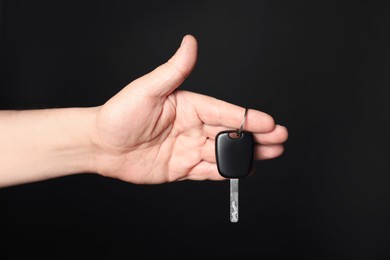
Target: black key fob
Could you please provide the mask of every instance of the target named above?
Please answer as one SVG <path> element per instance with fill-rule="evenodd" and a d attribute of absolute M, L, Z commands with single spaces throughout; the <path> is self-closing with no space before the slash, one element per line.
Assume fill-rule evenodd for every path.
<path fill-rule="evenodd" d="M 236 131 L 224 131 L 217 134 L 215 142 L 216 158 L 218 170 L 221 175 L 226 178 L 242 178 L 247 176 L 254 171 L 253 165 L 254 157 L 254 139 L 252 133 L 244 131 Z"/>

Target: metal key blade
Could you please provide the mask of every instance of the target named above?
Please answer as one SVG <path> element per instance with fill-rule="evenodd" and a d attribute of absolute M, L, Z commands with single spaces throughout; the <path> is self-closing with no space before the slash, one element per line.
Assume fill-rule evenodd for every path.
<path fill-rule="evenodd" d="M 238 222 L 239 212 L 238 194 L 239 188 L 239 179 L 230 179 L 230 220 L 233 224 L 234 223 Z"/>

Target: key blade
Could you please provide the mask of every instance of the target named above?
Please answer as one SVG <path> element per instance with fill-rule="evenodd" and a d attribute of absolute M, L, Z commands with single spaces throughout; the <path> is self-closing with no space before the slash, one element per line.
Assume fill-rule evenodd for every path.
<path fill-rule="evenodd" d="M 238 200 L 239 182 L 239 179 L 230 179 L 230 220 L 233 224 L 234 223 L 238 222 L 239 213 L 238 209 L 239 205 Z"/>

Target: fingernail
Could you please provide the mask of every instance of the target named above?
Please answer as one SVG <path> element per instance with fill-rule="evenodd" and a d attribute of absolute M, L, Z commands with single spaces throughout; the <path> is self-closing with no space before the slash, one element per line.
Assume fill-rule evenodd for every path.
<path fill-rule="evenodd" d="M 184 44 L 186 37 L 185 35 L 183 38 L 180 46 L 182 46 Z"/>

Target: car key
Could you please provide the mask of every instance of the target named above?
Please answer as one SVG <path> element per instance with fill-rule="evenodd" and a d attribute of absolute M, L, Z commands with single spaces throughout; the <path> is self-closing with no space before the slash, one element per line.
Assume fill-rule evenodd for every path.
<path fill-rule="evenodd" d="M 244 124 L 247 112 L 246 110 L 240 129 L 228 131 L 223 131 L 217 134 L 215 141 L 217 167 L 220 174 L 224 177 L 230 179 L 230 222 L 238 222 L 238 209 L 239 205 L 238 201 L 239 179 L 247 176 L 253 172 L 254 148 L 254 139 L 252 133 L 241 130 Z"/>

